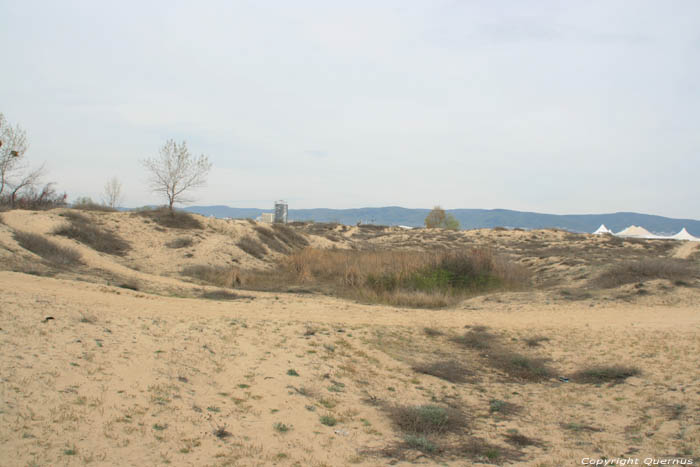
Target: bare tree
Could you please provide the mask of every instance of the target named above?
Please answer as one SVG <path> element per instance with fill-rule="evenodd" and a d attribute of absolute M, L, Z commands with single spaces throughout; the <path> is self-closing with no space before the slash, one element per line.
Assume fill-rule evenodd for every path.
<path fill-rule="evenodd" d="M 41 177 L 45 176 L 45 164 L 42 164 L 41 166 L 33 170 L 27 172 L 23 174 L 13 182 L 8 182 L 8 186 L 12 190 L 9 195 L 11 207 L 14 208 L 15 206 L 18 194 L 23 191 L 33 191 L 40 183 Z"/>
<path fill-rule="evenodd" d="M 103 195 L 103 203 L 111 208 L 117 208 L 121 202 L 122 198 L 122 185 L 116 177 L 114 177 L 105 184 Z"/>
<path fill-rule="evenodd" d="M 184 141 L 179 145 L 170 138 L 160 150 L 158 157 L 148 158 L 141 162 L 151 175 L 150 181 L 152 191 L 167 197 L 169 210 L 172 214 L 174 204 L 192 201 L 183 195 L 189 190 L 205 185 L 208 172 L 211 168 L 211 164 L 205 155 L 195 157 L 191 155 Z"/>
<path fill-rule="evenodd" d="M 7 121 L 2 113 L 0 113 L 0 196 L 8 185 L 12 174 L 25 168 L 23 161 L 24 155 L 28 147 L 26 133 L 19 125 L 12 127 Z"/>

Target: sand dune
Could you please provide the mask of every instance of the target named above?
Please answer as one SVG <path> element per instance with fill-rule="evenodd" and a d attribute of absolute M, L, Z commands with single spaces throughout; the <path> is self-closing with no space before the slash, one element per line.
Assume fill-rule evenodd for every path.
<path fill-rule="evenodd" d="M 611 258 L 671 257 L 698 258 L 686 245 L 618 241 L 557 231 L 474 231 L 457 233 L 392 229 L 372 234 L 357 228 L 301 226 L 297 229 L 315 246 L 349 248 L 425 248 L 431 245 L 490 245 L 534 270 L 533 289 L 477 296 L 445 310 L 409 309 L 353 302 L 323 295 L 237 290 L 246 297 L 230 301 L 195 299 L 201 291 L 216 289 L 181 277 L 180 270 L 190 264 L 234 264 L 242 268 L 270 268 L 282 254 L 269 250 L 258 260 L 236 246 L 240 238 L 256 233 L 251 222 L 205 219 L 202 231 L 164 229 L 128 213 L 92 213 L 95 222 L 127 238 L 133 248 L 123 257 L 111 256 L 50 232 L 64 221 L 60 210 L 43 213 L 3 212 L 0 231 L 0 359 L 2 366 L 0 425 L 0 465 L 407 465 L 413 463 L 444 465 L 507 464 L 547 466 L 574 465 L 586 457 L 673 457 L 698 461 L 700 441 L 700 299 L 693 277 L 680 286 L 661 278 L 599 291 L 581 285 L 608 266 Z M 461 408 L 466 426 L 462 431 L 427 435 L 437 450 L 405 447 L 408 436 L 390 417 L 391 407 L 430 405 Z M 539 381 L 520 380 L 489 364 L 488 351 L 473 350 L 451 340 L 484 325 L 504 349 L 527 356 L 547 359 L 554 375 Z M 86 264 L 67 270 L 52 268 L 18 245 L 12 234 L 18 230 L 35 232 L 78 250 Z M 642 372 L 617 383 L 584 384 L 573 379 L 578 369 L 593 365 L 629 365 Z M 450 360 L 461 362 L 469 371 L 467 381 L 458 383 L 415 371 L 416 364 Z M 165 244 L 185 235 L 194 239 L 191 248 L 167 248 Z M 140 291 L 122 288 L 114 277 L 138 280 Z"/>

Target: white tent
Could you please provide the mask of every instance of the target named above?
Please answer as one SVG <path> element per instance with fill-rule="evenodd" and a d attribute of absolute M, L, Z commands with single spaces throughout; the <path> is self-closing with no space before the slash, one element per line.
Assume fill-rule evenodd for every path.
<path fill-rule="evenodd" d="M 595 235 L 610 234 L 614 233 L 603 224 L 601 224 L 601 226 L 594 232 L 592 233 Z"/>
<path fill-rule="evenodd" d="M 685 227 L 684 226 L 681 231 L 669 238 L 671 238 L 677 240 L 699 241 L 700 241 L 700 238 L 695 237 L 688 232 L 687 231 Z"/>
<path fill-rule="evenodd" d="M 625 229 L 615 234 L 616 236 L 623 237 L 642 238 L 649 239 L 660 238 L 642 227 L 633 225 L 628 227 Z"/>

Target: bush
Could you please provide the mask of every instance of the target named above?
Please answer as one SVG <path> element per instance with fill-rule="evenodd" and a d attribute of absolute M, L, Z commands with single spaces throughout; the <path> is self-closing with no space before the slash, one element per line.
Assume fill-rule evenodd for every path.
<path fill-rule="evenodd" d="M 185 267 L 182 271 L 182 274 L 216 286 L 228 288 L 233 288 L 241 284 L 241 280 L 237 269 L 233 267 L 202 265 L 193 265 Z"/>
<path fill-rule="evenodd" d="M 417 435 L 424 434 L 455 432 L 463 431 L 466 427 L 467 423 L 465 415 L 459 410 L 452 407 L 446 407 L 435 405 L 407 406 L 396 405 L 388 408 L 389 417 L 397 428 L 406 433 Z"/>
<path fill-rule="evenodd" d="M 113 232 L 103 230 L 93 225 L 91 220 L 78 212 L 69 212 L 62 215 L 69 220 L 70 224 L 55 229 L 53 233 L 73 239 L 88 246 L 97 251 L 113 255 L 124 256 L 131 248 L 130 244 Z"/>
<path fill-rule="evenodd" d="M 239 240 L 237 244 L 238 247 L 245 252 L 258 259 L 262 259 L 265 255 L 267 251 L 262 243 L 258 240 L 252 237 L 246 235 Z"/>
<path fill-rule="evenodd" d="M 81 256 L 77 251 L 71 248 L 61 246 L 41 235 L 30 233 L 16 231 L 14 235 L 15 240 L 24 248 L 34 253 L 48 261 L 54 264 L 64 266 L 77 265 L 82 263 Z"/>
<path fill-rule="evenodd" d="M 187 229 L 203 229 L 202 223 L 193 215 L 184 211 L 175 210 L 171 211 L 166 207 L 152 209 L 146 208 L 135 211 L 136 215 L 147 218 L 159 225 L 166 228 Z"/>
<path fill-rule="evenodd" d="M 654 279 L 681 280 L 698 276 L 698 269 L 692 262 L 687 260 L 674 258 L 647 258 L 634 261 L 630 261 L 614 265 L 594 280 L 594 285 L 603 288 L 612 288 L 631 283 L 641 282 Z"/>

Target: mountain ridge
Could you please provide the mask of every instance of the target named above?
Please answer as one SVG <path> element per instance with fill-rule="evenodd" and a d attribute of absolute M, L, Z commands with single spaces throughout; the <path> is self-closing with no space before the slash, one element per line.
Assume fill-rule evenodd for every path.
<path fill-rule="evenodd" d="M 598 214 L 551 214 L 503 209 L 448 209 L 447 212 L 455 216 L 463 229 L 489 228 L 498 227 L 531 229 L 546 228 L 559 228 L 575 232 L 592 232 L 603 223 L 615 233 L 631 225 L 639 225 L 656 234 L 665 235 L 675 234 L 684 227 L 693 235 L 700 236 L 700 220 L 671 218 L 662 216 L 632 212 L 622 212 Z M 396 206 L 341 209 L 322 208 L 304 209 L 289 209 L 288 216 L 290 221 L 336 222 L 353 226 L 359 222 L 368 224 L 391 225 L 401 225 L 413 227 L 423 226 L 424 219 L 431 209 L 407 208 Z M 272 209 L 247 208 L 238 208 L 221 205 L 212 206 L 188 206 L 185 210 L 203 215 L 224 218 L 255 218 L 264 212 L 272 212 Z"/>

